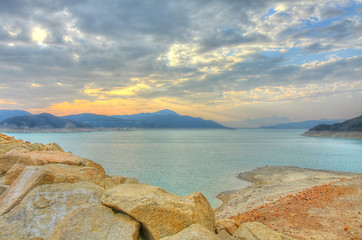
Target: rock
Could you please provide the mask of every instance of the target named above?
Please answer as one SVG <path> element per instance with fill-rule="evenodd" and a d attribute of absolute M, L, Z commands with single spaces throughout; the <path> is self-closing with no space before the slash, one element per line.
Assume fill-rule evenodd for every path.
<path fill-rule="evenodd" d="M 125 182 L 127 184 L 139 184 L 139 180 L 135 178 L 127 178 Z"/>
<path fill-rule="evenodd" d="M 18 140 L 13 137 L 8 136 L 3 134 L 0 134 L 0 154 L 4 153 L 15 148 L 21 147 L 26 149 L 30 151 L 59 151 L 63 152 L 63 150 L 58 144 L 54 143 L 50 143 L 45 145 L 40 143 L 36 143 L 32 144 L 29 142 L 25 142 L 22 140 Z"/>
<path fill-rule="evenodd" d="M 1 154 L 5 153 L 10 150 L 20 146 L 29 145 L 30 145 L 30 143 L 26 143 L 22 140 L 18 140 L 13 137 L 8 136 L 0 133 L 0 152 Z"/>
<path fill-rule="evenodd" d="M 44 145 L 40 143 L 33 143 L 35 144 L 30 144 L 30 145 L 25 147 L 27 150 L 32 151 L 55 151 L 64 152 L 64 151 L 59 145 L 55 143 L 51 143 Z"/>
<path fill-rule="evenodd" d="M 218 234 L 219 239 L 222 240 L 240 240 L 240 238 L 235 237 L 231 235 L 225 230 L 221 230 Z"/>
<path fill-rule="evenodd" d="M 55 228 L 49 238 L 53 240 L 94 239 L 112 240 L 111 239 L 137 240 L 139 236 L 140 224 L 127 215 L 122 213 L 115 213 L 109 208 L 97 203 L 91 204 L 84 204 L 74 211 L 68 214 Z"/>
<path fill-rule="evenodd" d="M 19 203 L 26 195 L 26 194 L 39 185 L 51 183 L 72 183 L 84 181 L 88 181 L 103 187 L 104 185 L 103 178 L 105 174 L 98 173 L 93 167 L 76 166 L 60 164 L 50 164 L 42 166 L 28 166 L 24 168 L 24 166 L 20 164 L 15 164 L 7 173 L 5 177 L 5 184 L 9 184 L 11 178 L 11 187 L 0 196 L 0 215 L 6 213 Z M 21 174 L 18 177 L 17 174 Z"/>
<path fill-rule="evenodd" d="M 108 176 L 103 179 L 104 183 L 105 189 L 110 189 L 120 184 L 121 184 L 125 183 L 127 179 L 126 177 L 112 176 Z"/>
<path fill-rule="evenodd" d="M 8 185 L 0 185 L 0 196 L 10 187 Z"/>
<path fill-rule="evenodd" d="M 293 240 L 293 238 L 291 238 L 273 230 L 269 228 L 265 225 L 261 223 L 257 222 L 249 222 L 242 224 L 233 236 L 239 238 L 243 240 L 266 240 L 264 239 L 273 240 Z"/>
<path fill-rule="evenodd" d="M 19 205 L 14 208 L 9 212 L 0 217 L 0 239 L 23 239 L 42 238 L 47 239 L 57 224 L 65 218 L 70 213 L 74 211 L 83 204 L 90 203 L 99 203 L 104 190 L 102 187 L 88 182 L 51 184 L 41 185 L 29 192 Z"/>
<path fill-rule="evenodd" d="M 4 180 L 4 184 L 9 185 L 10 185 L 15 181 L 17 177 L 19 177 L 26 167 L 25 165 L 16 163 L 7 171 Z"/>
<path fill-rule="evenodd" d="M 157 239 L 168 236 L 173 235 L 195 223 L 200 223 L 213 232 L 215 231 L 215 220 L 212 209 L 204 196 L 200 193 L 196 193 L 184 198 L 168 192 L 161 188 L 152 186 L 145 184 L 122 184 L 108 190 L 102 198 L 103 204 L 119 211 L 126 213 L 141 223 L 143 233 L 146 239 Z"/>
<path fill-rule="evenodd" d="M 217 232 L 222 232 L 220 231 L 224 230 L 231 235 L 232 235 L 237 231 L 238 227 L 236 225 L 234 220 L 228 219 L 224 219 L 216 221 L 216 228 Z"/>
<path fill-rule="evenodd" d="M 24 148 L 17 148 L 12 150 L 11 150 L 4 154 L 0 156 L 0 173 L 6 173 L 15 163 L 26 165 L 34 165 L 36 166 L 50 164 L 63 164 L 79 166 L 83 166 L 92 167 L 105 174 L 105 172 L 102 166 L 90 160 L 76 156 L 70 153 L 63 152 L 57 151 L 30 151 Z"/>
<path fill-rule="evenodd" d="M 198 224 L 194 224 L 189 227 L 181 231 L 174 235 L 165 237 L 160 240 L 221 240 L 216 234 L 212 232 L 208 229 Z"/>
<path fill-rule="evenodd" d="M 30 166 L 25 168 L 25 169 L 21 174 L 11 185 L 0 197 L 0 216 L 7 212 L 20 203 L 20 202 L 31 190 L 40 185 L 53 182 L 54 176 L 50 170 L 38 167 Z"/>
<path fill-rule="evenodd" d="M 201 194 L 201 192 L 197 191 L 185 197 L 184 199 L 189 201 L 193 203 L 193 223 L 196 223 L 201 225 L 209 229 L 210 231 L 215 232 L 216 230 L 215 214 L 206 197 Z"/>
<path fill-rule="evenodd" d="M 79 166 L 60 164 L 50 164 L 42 166 L 42 167 L 49 170 L 53 172 L 54 176 L 53 184 L 54 183 L 73 183 L 83 181 L 88 181 L 101 186 L 104 187 L 104 179 L 102 179 L 106 176 L 103 172 L 99 172 L 98 169 L 92 168 L 94 167 Z"/>

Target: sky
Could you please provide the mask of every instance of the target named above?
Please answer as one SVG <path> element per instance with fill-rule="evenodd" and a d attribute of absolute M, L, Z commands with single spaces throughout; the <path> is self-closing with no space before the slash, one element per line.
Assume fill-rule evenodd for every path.
<path fill-rule="evenodd" d="M 223 122 L 272 116 L 285 116 L 295 121 L 326 118 L 335 119 L 348 119 L 362 114 L 362 0 L 218 0 L 103 0 L 52 1 L 44 0 L 2 0 L 0 10 L 0 109 L 21 109 L 36 113 L 46 112 L 59 116 L 88 112 L 109 115 L 132 114 L 170 109 L 182 114 Z"/>

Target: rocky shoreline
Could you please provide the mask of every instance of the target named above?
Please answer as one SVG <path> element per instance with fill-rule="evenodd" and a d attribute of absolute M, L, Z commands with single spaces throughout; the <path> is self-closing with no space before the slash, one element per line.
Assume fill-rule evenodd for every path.
<path fill-rule="evenodd" d="M 245 222 L 261 222 L 286 235 L 299 239 L 362 239 L 362 216 L 361 212 L 362 206 L 362 174 L 354 173 L 317 170 L 293 167 L 263 167 L 239 174 L 238 178 L 251 182 L 252 186 L 236 191 L 230 191 L 217 195 L 224 203 L 214 211 L 217 222 L 223 219 L 230 219 L 229 229 L 236 229 Z M 313 220 L 318 227 L 307 225 Z"/>
<path fill-rule="evenodd" d="M 45 144 L 25 142 L 0 133 L 0 239 L 123 239 L 146 240 L 161 239 L 165 240 L 188 239 L 213 239 L 217 240 L 240 239 L 291 239 L 291 232 L 282 232 L 258 221 L 249 221 L 242 223 L 238 220 L 238 215 L 258 205 L 273 202 L 276 198 L 297 192 L 308 187 L 326 183 L 342 178 L 358 178 L 360 174 L 327 172 L 289 167 L 268 167 L 241 174 L 239 177 L 252 182 L 252 187 L 219 195 L 225 203 L 214 211 L 205 197 L 199 191 L 184 197 L 180 197 L 161 188 L 138 182 L 137 179 L 118 176 L 108 176 L 102 166 L 90 160 L 76 156 L 69 152 L 64 152 L 60 146 L 54 143 Z"/>

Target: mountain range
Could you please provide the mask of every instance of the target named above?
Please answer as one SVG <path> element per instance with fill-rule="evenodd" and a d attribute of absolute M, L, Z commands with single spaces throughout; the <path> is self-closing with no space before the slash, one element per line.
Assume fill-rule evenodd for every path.
<path fill-rule="evenodd" d="M 18 110 L 3 110 L 2 115 L 2 120 L 0 123 L 0 128 L 11 129 L 61 129 L 65 128 L 69 129 L 82 128 L 227 128 L 213 121 L 187 116 L 183 116 L 171 110 L 166 109 L 161 111 L 152 113 L 143 113 L 132 115 L 116 115 L 110 116 L 85 113 L 60 117 L 45 113 L 34 115 L 24 111 L 22 112 Z"/>
<path fill-rule="evenodd" d="M 269 129 L 309 129 L 321 124 L 333 124 L 338 123 L 343 121 L 345 120 L 339 119 L 334 120 L 330 119 L 322 119 L 320 120 L 312 120 L 297 122 L 284 123 L 280 123 L 275 125 L 267 126 L 263 126 L 260 128 Z"/>
<path fill-rule="evenodd" d="M 49 129 L 68 128 L 66 129 L 75 128 L 85 128 L 91 126 L 84 123 L 65 119 L 46 113 L 41 114 L 33 115 L 22 115 L 8 118 L 4 120 L 0 123 L 0 127 L 7 129 Z"/>
<path fill-rule="evenodd" d="M 239 121 L 233 121 L 223 122 L 223 124 L 229 127 L 236 128 L 259 128 L 263 126 L 268 126 L 283 123 L 289 123 L 291 122 L 289 118 L 284 116 L 272 116 L 268 117 L 250 119 L 247 119 Z"/>
<path fill-rule="evenodd" d="M 32 115 L 32 114 L 26 111 L 20 110 L 0 110 L 0 122 L 4 121 L 6 119 L 13 117 L 19 116 Z"/>

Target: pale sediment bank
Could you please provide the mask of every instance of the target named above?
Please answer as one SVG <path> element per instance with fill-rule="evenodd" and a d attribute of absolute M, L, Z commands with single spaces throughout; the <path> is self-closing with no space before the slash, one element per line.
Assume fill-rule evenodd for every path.
<path fill-rule="evenodd" d="M 293 194 L 312 187 L 330 183 L 345 178 L 361 177 L 362 174 L 354 173 L 309 169 L 294 167 L 275 167 L 267 166 L 239 174 L 238 178 L 251 182 L 252 186 L 240 190 L 224 192 L 219 194 L 218 198 L 224 203 L 215 210 L 216 219 L 222 219 L 229 218 L 236 215 L 238 213 L 246 212 L 252 209 L 269 202 L 273 202 L 282 196 Z"/>
<path fill-rule="evenodd" d="M 310 130 L 302 134 L 302 136 L 315 137 L 324 137 L 341 138 L 358 139 L 362 139 L 362 132 L 360 131 L 318 131 Z"/>

